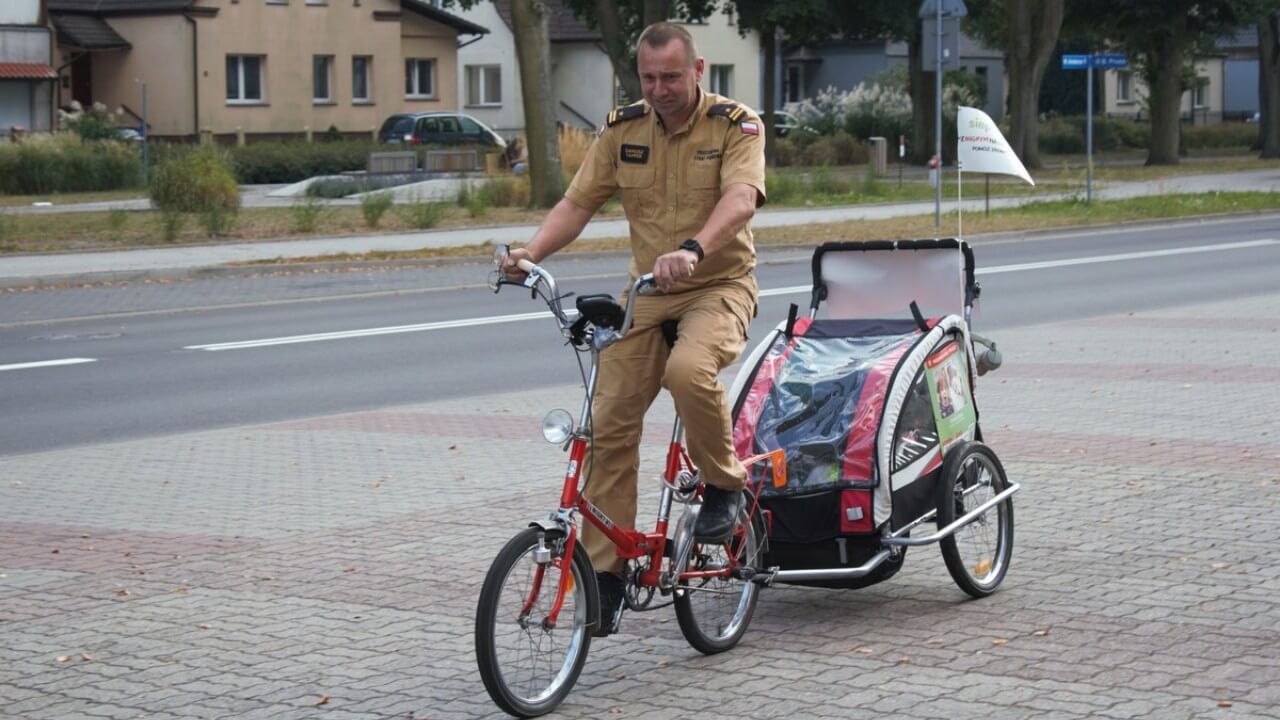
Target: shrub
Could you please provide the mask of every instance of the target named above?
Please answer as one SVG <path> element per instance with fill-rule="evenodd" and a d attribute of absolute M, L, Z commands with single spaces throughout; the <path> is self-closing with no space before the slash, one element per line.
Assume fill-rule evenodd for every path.
<path fill-rule="evenodd" d="M 809 166 L 849 165 L 867 161 L 867 151 L 864 145 L 848 134 L 843 132 L 839 132 L 831 135 L 820 137 L 805 148 L 800 155 L 803 164 Z"/>
<path fill-rule="evenodd" d="M 299 233 L 309 233 L 314 232 L 321 220 L 328 213 L 328 208 L 321 199 L 310 197 L 304 197 L 295 203 L 291 208 L 293 231 Z"/>
<path fill-rule="evenodd" d="M 83 109 L 79 103 L 73 101 L 71 113 L 59 111 L 62 126 L 73 132 L 83 140 L 89 141 L 98 140 L 117 139 L 119 130 L 114 117 L 102 103 L 95 103 L 88 109 Z"/>
<path fill-rule="evenodd" d="M 0 144 L 0 194 L 41 194 L 113 190 L 141 186 L 142 175 L 136 148 L 124 142 L 110 140 L 85 142 L 71 132 L 61 134 L 33 136 L 19 143 Z"/>
<path fill-rule="evenodd" d="M 306 188 L 305 195 L 312 198 L 338 199 L 366 191 L 370 189 L 365 182 L 359 180 L 342 178 L 326 178 L 312 183 Z"/>
<path fill-rule="evenodd" d="M 421 229 L 426 229 L 434 227 L 443 219 L 446 213 L 446 203 L 419 200 L 415 199 L 413 202 L 400 206 L 400 213 L 404 222 L 414 228 Z"/>
<path fill-rule="evenodd" d="M 109 234 L 112 239 L 118 239 L 120 235 L 127 225 L 129 218 L 129 213 L 121 209 L 114 209 L 109 211 L 108 216 L 108 222 Z"/>
<path fill-rule="evenodd" d="M 390 191 L 381 191 L 366 194 L 361 197 L 361 211 L 366 224 L 370 229 L 377 228 L 383 216 L 394 204 L 394 194 Z"/>
<path fill-rule="evenodd" d="M 775 162 L 778 167 L 787 167 L 795 165 L 799 162 L 802 150 L 800 144 L 790 137 L 777 139 L 775 147 Z"/>
<path fill-rule="evenodd" d="M 301 141 L 255 143 L 230 149 L 230 160 L 238 182 L 245 184 L 291 183 L 322 175 L 333 175 L 366 169 L 369 152 L 388 149 L 371 141 L 340 141 L 309 143 Z"/>
<path fill-rule="evenodd" d="M 1184 140 L 1187 149 L 1211 149 L 1233 147 L 1249 147 L 1256 141 L 1258 134 L 1258 125 L 1243 123 L 1221 123 L 1216 125 L 1200 126 L 1183 126 Z"/>
<path fill-rule="evenodd" d="M 851 184 L 847 181 L 832 174 L 826 167 L 815 170 L 812 174 L 809 181 L 810 190 L 814 194 L 833 196 L 848 194 L 851 190 Z"/>
<path fill-rule="evenodd" d="M 184 213 L 173 210 L 161 210 L 159 216 L 159 221 L 161 234 L 165 242 L 171 243 L 177 240 L 186 224 L 187 217 Z"/>
<path fill-rule="evenodd" d="M 911 133 L 913 120 L 911 99 L 905 90 L 889 86 L 860 84 L 849 95 L 846 101 L 846 112 L 843 125 L 846 132 L 855 138 L 863 140 L 875 136 L 895 138 L 899 135 Z"/>
<path fill-rule="evenodd" d="M 477 193 L 489 207 L 521 207 L 529 205 L 530 187 L 527 177 L 518 179 L 514 178 L 501 178 L 490 180 L 481 186 Z"/>
<path fill-rule="evenodd" d="M 153 171 L 150 186 L 150 194 L 153 205 L 162 210 L 203 213 L 212 209 L 229 212 L 233 215 L 240 205 L 239 189 L 227 158 L 221 150 L 211 147 L 202 147 L 183 156 L 174 157 L 164 162 Z M 220 220 L 214 220 L 214 227 L 222 228 Z M 210 234 L 216 235 L 221 234 L 210 230 Z"/>
<path fill-rule="evenodd" d="M 791 173 L 782 173 L 771 170 L 766 170 L 766 190 L 770 203 L 784 203 L 789 200 L 802 196 L 804 192 L 804 186 L 800 179 Z"/>
<path fill-rule="evenodd" d="M 219 205 L 210 205 L 200 212 L 199 216 L 200 224 L 210 237 L 221 237 L 229 235 L 234 226 L 237 219 L 237 210 Z"/>

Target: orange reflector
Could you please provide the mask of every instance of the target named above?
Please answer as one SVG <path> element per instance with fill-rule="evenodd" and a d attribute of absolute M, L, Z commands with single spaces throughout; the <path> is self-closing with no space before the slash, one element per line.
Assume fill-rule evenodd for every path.
<path fill-rule="evenodd" d="M 983 560 L 975 565 L 974 570 L 976 575 L 983 575 L 987 573 L 991 570 L 992 564 L 991 560 Z"/>
<path fill-rule="evenodd" d="M 575 577 L 571 572 L 567 578 L 566 587 L 566 594 L 573 592 L 575 587 Z"/>

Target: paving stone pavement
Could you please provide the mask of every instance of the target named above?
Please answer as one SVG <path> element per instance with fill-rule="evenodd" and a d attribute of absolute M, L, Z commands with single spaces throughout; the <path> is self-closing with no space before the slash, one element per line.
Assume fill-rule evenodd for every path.
<path fill-rule="evenodd" d="M 980 380 L 978 398 L 990 442 L 1024 490 L 1017 498 L 1014 561 L 999 593 L 974 602 L 953 585 L 935 548 L 913 548 L 902 573 L 882 584 L 854 592 L 780 587 L 765 591 L 745 641 L 730 653 L 705 658 L 684 643 L 670 609 L 625 616 L 621 635 L 598 642 L 559 717 L 932 718 L 1280 718 L 1280 428 L 1280 294 L 1254 299 L 1002 331 L 1005 368 Z M 507 538 L 554 501 L 565 458 L 537 438 L 538 417 L 555 405 L 577 409 L 576 387 L 555 388 L 8 457 L 0 480 L 0 717 L 33 720 L 73 718 L 499 718 L 475 671 L 471 634 L 475 601 L 487 564 Z M 651 502 L 672 408 L 661 400 L 650 416 L 641 474 Z"/>

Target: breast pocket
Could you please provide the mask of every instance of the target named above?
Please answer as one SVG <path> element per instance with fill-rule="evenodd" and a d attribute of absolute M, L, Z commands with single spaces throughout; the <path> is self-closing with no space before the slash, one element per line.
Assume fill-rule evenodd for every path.
<path fill-rule="evenodd" d="M 713 207 L 720 197 L 720 165 L 718 161 L 695 161 L 688 172 L 686 184 L 689 192 L 688 199 L 693 208 L 701 210 Z"/>
<path fill-rule="evenodd" d="M 624 209 L 629 218 L 652 218 L 657 204 L 654 185 L 655 173 L 652 167 L 646 168 L 619 168 L 617 175 L 617 182 L 622 194 Z"/>

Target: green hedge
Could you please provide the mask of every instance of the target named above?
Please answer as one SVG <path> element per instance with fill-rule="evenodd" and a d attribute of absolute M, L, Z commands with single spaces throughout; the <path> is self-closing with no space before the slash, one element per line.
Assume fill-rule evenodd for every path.
<path fill-rule="evenodd" d="M 54 136 L 40 136 L 29 138 L 21 142 L 0 144 L 0 193 L 15 195 L 40 195 L 56 193 L 104 191 L 140 187 L 142 183 L 139 150 L 135 143 L 109 140 L 85 141 L 72 134 L 65 133 Z"/>
<path fill-rule="evenodd" d="M 1218 123 L 1220 124 L 1195 126 L 1182 124 L 1184 145 L 1188 150 L 1250 147 L 1257 138 L 1257 126 L 1243 123 Z M 1147 149 L 1150 145 L 1150 124 L 1125 118 L 1099 116 L 1094 118 L 1094 150 Z M 1085 152 L 1086 120 L 1084 116 L 1048 118 L 1039 124 L 1040 151 L 1055 154 L 1081 154 Z"/>
<path fill-rule="evenodd" d="M 298 182 L 313 177 L 366 169 L 370 151 L 387 150 L 387 146 L 368 141 L 360 142 L 355 141 L 312 143 L 301 141 L 255 143 L 230 149 L 230 160 L 237 178 L 241 184 L 274 184 Z"/>

